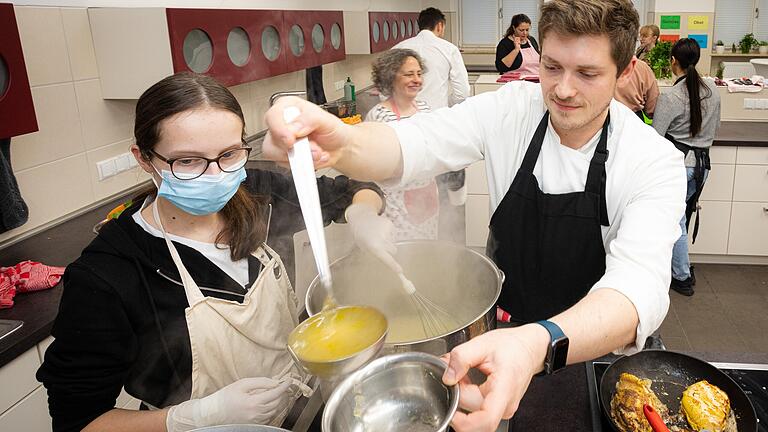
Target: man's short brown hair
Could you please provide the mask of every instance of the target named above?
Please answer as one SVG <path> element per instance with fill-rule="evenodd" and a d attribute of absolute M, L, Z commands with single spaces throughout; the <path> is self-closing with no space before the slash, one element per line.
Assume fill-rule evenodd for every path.
<path fill-rule="evenodd" d="M 598 35 L 606 35 L 610 41 L 612 57 L 617 67 L 617 77 L 631 61 L 634 51 L 639 25 L 639 16 L 630 0 L 551 0 L 543 4 L 541 8 L 541 17 L 539 21 L 539 31 L 542 47 L 547 36 L 550 32 L 565 36 Z"/>

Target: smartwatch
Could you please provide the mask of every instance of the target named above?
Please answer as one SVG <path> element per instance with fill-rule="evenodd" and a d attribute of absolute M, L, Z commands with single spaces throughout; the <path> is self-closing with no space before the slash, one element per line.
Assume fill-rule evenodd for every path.
<path fill-rule="evenodd" d="M 549 375 L 561 370 L 566 366 L 569 344 L 569 340 L 558 325 L 550 321 L 544 320 L 535 322 L 543 327 L 550 333 L 550 341 L 544 363 L 544 369 L 540 375 Z"/>

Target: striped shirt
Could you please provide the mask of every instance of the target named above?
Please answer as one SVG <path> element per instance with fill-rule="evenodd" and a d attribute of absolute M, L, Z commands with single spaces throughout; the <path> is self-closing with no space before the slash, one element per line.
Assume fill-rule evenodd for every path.
<path fill-rule="evenodd" d="M 381 102 L 372 108 L 367 114 L 364 121 L 371 121 L 387 123 L 399 120 L 397 114 L 385 106 Z M 427 103 L 419 100 L 415 101 L 418 112 L 429 112 L 430 109 Z M 402 116 L 400 118 L 407 118 L 411 116 Z"/>

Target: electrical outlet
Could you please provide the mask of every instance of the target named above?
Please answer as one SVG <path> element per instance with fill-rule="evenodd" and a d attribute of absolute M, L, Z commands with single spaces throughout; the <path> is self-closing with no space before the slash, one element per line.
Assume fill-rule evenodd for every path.
<path fill-rule="evenodd" d="M 762 98 L 763 99 L 758 99 L 758 109 L 760 109 L 764 110 L 768 109 L 768 99 Z"/>
<path fill-rule="evenodd" d="M 102 181 L 110 177 L 114 176 L 117 172 L 117 170 L 114 158 L 110 158 L 97 163 L 97 167 L 99 174 L 99 180 Z"/>
<path fill-rule="evenodd" d="M 756 109 L 757 107 L 755 98 L 745 98 L 744 101 L 744 109 Z"/>
<path fill-rule="evenodd" d="M 341 81 L 337 81 L 333 84 L 335 85 L 335 90 L 342 90 L 344 87 L 345 81 L 343 80 L 339 80 Z"/>
<path fill-rule="evenodd" d="M 131 157 L 129 153 L 124 153 L 119 155 L 115 158 L 115 162 L 117 173 L 121 172 L 126 171 L 130 169 L 130 157 Z"/>

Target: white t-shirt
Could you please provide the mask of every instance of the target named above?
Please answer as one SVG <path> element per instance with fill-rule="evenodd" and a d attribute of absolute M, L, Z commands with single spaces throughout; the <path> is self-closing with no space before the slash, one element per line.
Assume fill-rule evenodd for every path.
<path fill-rule="evenodd" d="M 423 77 L 423 87 L 419 94 L 419 98 L 427 102 L 433 110 L 459 103 L 470 95 L 470 89 L 467 70 L 458 48 L 448 41 L 438 37 L 431 30 L 422 30 L 418 34 L 395 45 L 392 49 L 407 48 L 417 52 L 425 64 L 426 71 Z"/>
<path fill-rule="evenodd" d="M 232 261 L 230 253 L 230 247 L 227 245 L 216 245 L 212 243 L 202 242 L 174 235 L 169 233 L 168 237 L 171 241 L 185 245 L 199 252 L 234 280 L 245 287 L 249 282 L 249 266 L 247 257 L 236 261 Z M 148 223 L 141 214 L 143 209 L 153 202 L 153 197 L 148 197 L 144 202 L 141 209 L 133 214 L 133 220 L 148 233 L 159 238 L 163 238 L 162 232 Z"/>
<path fill-rule="evenodd" d="M 610 226 L 601 228 L 606 252 L 606 273 L 591 289 L 611 288 L 623 293 L 634 305 L 639 316 L 635 347 L 626 347 L 628 353 L 641 348 L 646 338 L 660 326 L 668 310 L 672 246 L 680 235 L 679 221 L 684 212 L 686 177 L 682 155 L 674 146 L 641 121 L 625 106 L 614 100 L 610 104 L 610 123 L 608 141 L 609 158 L 606 163 L 606 202 Z M 447 110 L 424 114 L 389 125 L 396 130 L 403 152 L 403 182 L 460 169 L 484 158 L 489 190 L 491 212 L 495 211 L 515 177 L 534 132 L 546 109 L 540 85 L 526 82 L 514 82 L 505 85 L 495 92 L 481 94 Z M 534 172 L 543 192 L 557 194 L 584 190 L 590 161 L 597 142 L 598 134 L 578 151 L 562 145 L 550 123 Z"/>

